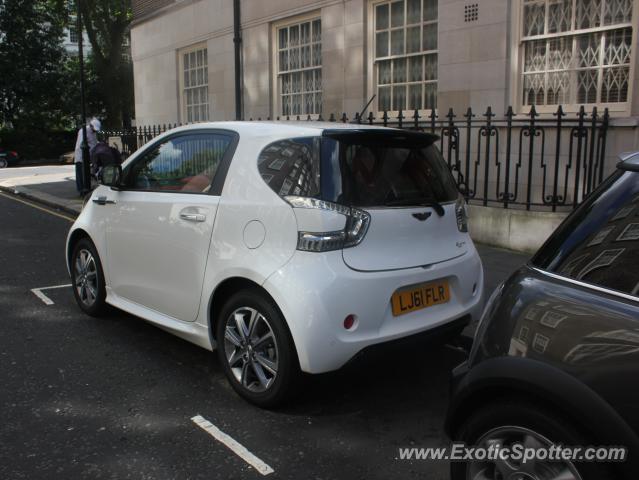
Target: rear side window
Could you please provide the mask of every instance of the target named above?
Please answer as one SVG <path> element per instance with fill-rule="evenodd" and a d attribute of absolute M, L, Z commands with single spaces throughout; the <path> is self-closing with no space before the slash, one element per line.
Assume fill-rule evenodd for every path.
<path fill-rule="evenodd" d="M 311 197 L 317 197 L 320 193 L 320 184 L 319 147 L 320 137 L 307 137 L 282 140 L 273 143 L 264 148 L 258 159 L 258 169 L 264 181 L 280 196 L 293 195 Z"/>
<path fill-rule="evenodd" d="M 617 171 L 602 184 L 561 226 L 532 260 L 533 265 L 557 274 L 624 293 L 639 296 L 639 173 Z"/>

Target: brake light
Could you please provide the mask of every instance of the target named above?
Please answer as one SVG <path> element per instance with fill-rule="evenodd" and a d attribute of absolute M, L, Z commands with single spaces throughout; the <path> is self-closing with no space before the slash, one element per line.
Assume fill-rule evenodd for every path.
<path fill-rule="evenodd" d="M 466 202 L 464 197 L 460 194 L 456 202 L 455 207 L 455 211 L 457 224 L 459 232 L 468 232 L 468 216 Z"/>
<path fill-rule="evenodd" d="M 15 151 L 11 151 L 9 152 L 12 156 L 17 157 L 18 157 L 18 153 Z"/>
<path fill-rule="evenodd" d="M 370 222 L 370 214 L 365 211 L 331 202 L 308 197 L 292 196 L 287 196 L 283 198 L 294 208 L 304 208 L 331 211 L 344 215 L 347 219 L 343 230 L 327 232 L 310 232 L 302 231 L 298 232 L 298 240 L 297 249 L 304 251 L 321 252 L 341 249 L 355 246 L 361 243 L 368 229 Z"/>

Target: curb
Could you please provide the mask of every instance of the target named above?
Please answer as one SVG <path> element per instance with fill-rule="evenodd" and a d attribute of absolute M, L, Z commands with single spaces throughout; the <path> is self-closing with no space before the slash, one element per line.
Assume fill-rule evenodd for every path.
<path fill-rule="evenodd" d="M 40 198 L 31 194 L 8 187 L 2 186 L 0 184 L 0 191 L 8 194 L 13 195 L 19 196 L 29 200 L 33 202 L 47 207 L 73 216 L 74 218 L 78 216 L 80 212 L 75 210 Z"/>

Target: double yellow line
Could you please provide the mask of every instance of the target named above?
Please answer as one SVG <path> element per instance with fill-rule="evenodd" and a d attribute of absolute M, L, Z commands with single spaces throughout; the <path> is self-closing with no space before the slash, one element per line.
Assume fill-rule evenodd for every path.
<path fill-rule="evenodd" d="M 36 209 L 66 220 L 70 222 L 74 222 L 76 218 L 51 210 L 53 209 L 46 208 L 36 204 L 19 198 L 15 195 L 11 195 L 0 192 L 0 196 L 29 206 Z"/>

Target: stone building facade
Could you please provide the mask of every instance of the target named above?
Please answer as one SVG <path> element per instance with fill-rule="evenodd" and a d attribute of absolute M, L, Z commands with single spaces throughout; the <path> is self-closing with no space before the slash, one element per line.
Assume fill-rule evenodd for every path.
<path fill-rule="evenodd" d="M 511 105 L 519 115 L 527 112 L 533 103 L 541 113 L 552 113 L 560 103 L 569 112 L 579 105 L 609 107 L 613 116 L 634 125 L 639 117 L 639 77 L 636 72 L 638 53 L 639 0 L 240 0 L 242 112 L 244 118 L 347 113 L 351 117 L 375 94 L 372 111 L 417 109 L 426 114 L 433 108 L 445 113 L 451 106 L 458 113 L 470 108 L 483 112 L 489 104 L 498 114 Z M 230 119 L 235 118 L 233 16 L 233 0 L 133 0 L 134 19 L 131 31 L 135 81 L 137 124 Z"/>
<path fill-rule="evenodd" d="M 559 105 L 573 121 L 580 107 L 609 109 L 611 118 L 602 170 L 607 174 L 615 167 L 617 153 L 639 148 L 639 0 L 239 0 L 239 48 L 240 118 L 329 118 L 331 114 L 353 117 L 375 95 L 369 109 L 379 119 L 382 113 L 411 115 L 416 108 L 423 119 L 435 111 L 441 120 L 452 107 L 459 120 L 470 106 L 479 121 L 489 105 L 498 121 L 511 105 L 517 118 L 525 118 L 534 105 L 542 120 L 552 120 Z M 134 18 L 131 29 L 137 125 L 144 125 L 236 119 L 236 100 L 234 0 L 133 0 Z M 522 250 L 535 250 L 563 218 L 566 212 L 506 210 L 493 203 L 486 207 L 473 207 L 474 225 L 473 236 L 481 241 Z M 537 143 L 534 154 L 522 160 L 536 166 L 516 180 L 522 193 L 529 179 L 535 203 L 541 204 L 551 177 L 542 176 L 541 164 L 559 165 L 560 183 L 573 185 L 577 172 L 572 145 L 575 136 L 567 127 L 557 156 L 552 128 L 534 141 L 546 143 L 545 155 Z M 517 129 L 512 152 L 506 144 L 506 132 L 501 131 L 490 158 L 483 158 L 476 128 L 468 143 L 462 127 L 457 152 L 460 159 L 471 158 L 476 170 L 473 180 L 481 186 L 487 173 L 489 179 L 482 193 L 504 190 L 494 175 L 496 162 L 517 164 L 517 151 L 527 140 Z M 490 175 L 483 167 L 491 163 Z"/>

